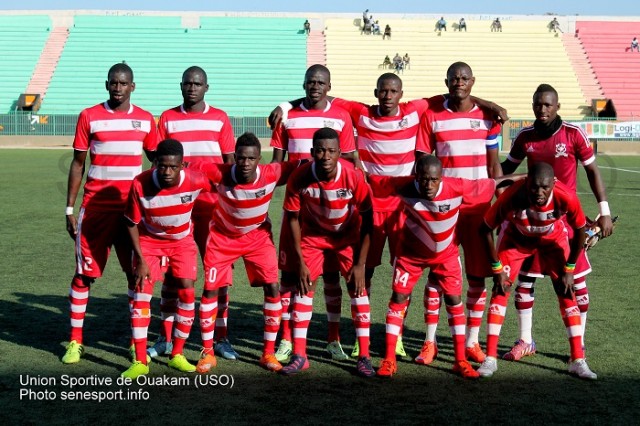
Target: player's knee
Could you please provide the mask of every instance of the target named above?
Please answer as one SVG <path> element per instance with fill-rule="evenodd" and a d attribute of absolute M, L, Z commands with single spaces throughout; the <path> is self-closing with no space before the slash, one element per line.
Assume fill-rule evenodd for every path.
<path fill-rule="evenodd" d="M 277 283 L 271 283 L 269 284 L 264 284 L 263 287 L 264 295 L 267 297 L 271 297 L 273 298 L 278 297 L 279 293 L 279 287 Z"/>
<path fill-rule="evenodd" d="M 206 289 L 206 287 L 203 291 L 202 296 L 205 298 L 209 298 L 209 299 L 213 298 L 217 299 L 217 298 L 219 294 L 219 290 L 217 289 Z"/>
<path fill-rule="evenodd" d="M 451 306 L 459 305 L 462 301 L 461 296 L 459 295 L 455 295 L 445 294 L 444 296 L 444 300 L 446 305 Z"/>
<path fill-rule="evenodd" d="M 409 296 L 408 294 L 404 294 L 400 293 L 394 291 L 390 300 L 394 303 L 403 304 L 408 302 Z"/>
<path fill-rule="evenodd" d="M 340 276 L 339 272 L 335 271 L 331 271 L 333 272 L 325 272 L 322 274 L 323 280 L 326 283 L 336 283 L 340 281 Z"/>
<path fill-rule="evenodd" d="M 283 270 L 282 272 L 281 270 L 281 282 L 283 287 L 288 287 L 295 286 L 299 278 L 297 273 L 292 272 Z"/>

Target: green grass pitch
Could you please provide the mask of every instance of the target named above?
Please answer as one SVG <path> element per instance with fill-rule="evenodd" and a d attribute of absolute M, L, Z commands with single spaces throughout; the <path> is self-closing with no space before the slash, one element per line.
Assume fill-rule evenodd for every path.
<path fill-rule="evenodd" d="M 502 423 L 633 424 L 640 415 L 640 363 L 637 358 L 640 347 L 638 218 L 640 209 L 640 169 L 637 157 L 598 157 L 598 162 L 607 185 L 612 211 L 621 218 L 613 238 L 600 242 L 590 253 L 594 271 L 588 278 L 591 300 L 586 340 L 589 365 L 600 376 L 597 382 L 585 382 L 567 375 L 568 342 L 549 279 L 537 283 L 533 333 L 540 352 L 517 363 L 499 362 L 499 370 L 492 379 L 468 382 L 452 374 L 452 347 L 444 310 L 438 332 L 440 356 L 431 366 L 417 366 L 408 359 L 399 363 L 399 373 L 390 380 L 357 378 L 354 361 L 332 362 L 324 353 L 326 330 L 322 292 L 316 296 L 314 315 L 308 336 L 311 369 L 295 377 L 284 377 L 264 371 L 257 365 L 262 343 L 262 291 L 248 287 L 242 265 L 237 264 L 230 296 L 230 339 L 242 357 L 237 362 L 221 360 L 209 381 L 196 388 L 196 377 L 178 374 L 167 367 L 165 357 L 151 364 L 152 383 L 127 385 L 114 383 L 127 365 L 129 327 L 125 279 L 112 258 L 104 277 L 94 285 L 85 323 L 86 355 L 78 365 L 62 365 L 60 360 L 68 334 L 68 287 L 74 269 L 73 244 L 66 233 L 63 214 L 70 150 L 2 150 L 0 189 L 2 195 L 0 253 L 0 322 L 0 408 L 5 424 L 101 424 L 123 422 L 132 424 L 265 423 L 332 424 Z M 386 263 L 375 273 L 372 300 L 372 353 L 378 366 L 384 345 L 384 317 L 390 292 L 391 269 Z M 404 338 L 408 354 L 416 356 L 424 337 L 422 284 L 415 289 Z M 511 300 L 499 350 L 506 351 L 517 337 L 515 312 Z M 350 352 L 354 338 L 346 290 L 343 300 L 342 342 Z M 595 216 L 597 206 L 582 171 L 579 189 L 587 215 Z M 199 328 L 196 322 L 187 345 L 186 356 L 194 362 L 199 354 Z M 280 224 L 282 189 L 272 201 L 271 215 L 276 235 Z M 156 339 L 159 325 L 156 296 L 149 340 Z M 72 386 L 72 378 L 82 382 Z"/>

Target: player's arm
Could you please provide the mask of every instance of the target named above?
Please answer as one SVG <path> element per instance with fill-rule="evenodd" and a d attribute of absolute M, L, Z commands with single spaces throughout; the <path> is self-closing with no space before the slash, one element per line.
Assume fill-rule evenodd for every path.
<path fill-rule="evenodd" d="M 155 120 L 152 115 L 149 115 L 149 121 L 150 125 L 149 129 L 150 129 L 143 141 L 143 149 L 147 158 L 151 162 L 153 162 L 155 158 L 155 153 L 158 142 L 159 144 L 159 139 L 157 126 Z"/>
<path fill-rule="evenodd" d="M 563 270 L 562 280 L 565 290 L 565 294 L 573 294 L 574 272 L 576 262 L 580 253 L 583 250 L 586 237 L 585 229 L 586 225 L 579 228 L 574 228 L 574 234 L 570 241 L 570 251 L 564 271 Z"/>
<path fill-rule="evenodd" d="M 436 144 L 435 137 L 431 129 L 431 125 L 426 113 L 420 117 L 420 121 L 418 131 L 416 138 L 416 148 L 414 154 L 416 163 L 421 158 L 434 152 Z M 415 163 L 413 169 L 415 174 Z"/>
<path fill-rule="evenodd" d="M 519 166 L 526 157 L 526 154 L 521 140 L 518 135 L 513 142 L 509 152 L 505 160 L 501 164 L 503 174 L 512 174 Z"/>
<path fill-rule="evenodd" d="M 140 243 L 138 225 L 127 218 L 127 229 L 132 245 L 133 253 L 137 261 L 137 265 L 134 269 L 133 274 L 136 285 L 135 291 L 141 291 L 145 279 L 150 279 L 150 270 L 143 256 Z"/>
<path fill-rule="evenodd" d="M 584 167 L 591 189 L 599 205 L 599 216 L 597 223 L 601 230 L 603 238 L 610 236 L 613 231 L 613 224 L 609 205 L 607 199 L 606 190 L 598 167 L 595 161 L 594 161 Z"/>
<path fill-rule="evenodd" d="M 223 163 L 231 165 L 235 163 L 235 155 L 232 153 L 228 154 L 222 154 Z"/>
<path fill-rule="evenodd" d="M 344 126 L 340 132 L 339 137 L 340 148 L 342 152 L 340 157 L 356 165 L 356 147 L 354 135 L 354 130 L 352 122 L 348 112 L 343 110 L 344 111 L 343 118 Z"/>
<path fill-rule="evenodd" d="M 279 127 L 282 122 L 286 120 L 288 111 L 301 105 L 305 99 L 304 97 L 291 101 L 286 101 L 280 104 L 273 109 L 268 118 L 268 123 L 270 128 L 275 130 Z M 333 98 L 326 97 L 331 100 Z"/>
<path fill-rule="evenodd" d="M 495 103 L 490 101 L 475 97 L 476 96 L 471 96 L 472 101 L 480 108 L 490 113 L 494 120 L 499 123 L 503 123 L 509 120 L 508 114 L 506 109 Z"/>
<path fill-rule="evenodd" d="M 502 198 L 492 205 L 485 215 L 483 224 L 481 226 L 479 232 L 483 237 L 484 249 L 488 255 L 493 273 L 493 280 L 494 284 L 493 291 L 503 295 L 507 293 L 511 285 L 508 274 L 504 270 L 496 249 L 494 235 L 494 230 L 504 221 L 503 206 L 506 200 Z"/>
<path fill-rule="evenodd" d="M 301 228 L 299 218 L 299 211 L 289 211 L 285 210 L 285 219 L 291 231 L 291 234 L 293 239 L 295 263 L 299 264 L 299 280 L 297 284 L 298 293 L 302 296 L 306 295 L 310 291 L 313 284 L 310 278 L 310 272 L 303 258 L 301 247 Z"/>
<path fill-rule="evenodd" d="M 357 297 L 366 296 L 365 273 L 366 261 L 369 250 L 372 232 L 373 232 L 373 209 L 369 207 L 369 209 L 360 213 L 361 218 L 360 233 L 360 240 L 359 249 L 354 254 L 353 265 L 346 278 L 348 283 L 352 283 L 355 287 L 355 293 Z"/>
<path fill-rule="evenodd" d="M 85 164 L 87 153 L 87 151 L 75 150 L 70 167 L 68 176 L 66 212 L 66 228 L 71 238 L 75 240 L 77 233 L 77 220 L 73 213 L 74 206 L 79 192 L 85 170 Z"/>
<path fill-rule="evenodd" d="M 286 150 L 281 149 L 277 148 L 273 148 L 272 161 L 270 162 L 274 163 L 279 162 L 283 162 L 285 157 L 286 151 Z"/>
<path fill-rule="evenodd" d="M 288 135 L 286 130 L 283 125 L 273 130 L 270 145 L 273 148 L 272 163 L 277 162 L 282 162 L 287 154 L 288 142 Z"/>

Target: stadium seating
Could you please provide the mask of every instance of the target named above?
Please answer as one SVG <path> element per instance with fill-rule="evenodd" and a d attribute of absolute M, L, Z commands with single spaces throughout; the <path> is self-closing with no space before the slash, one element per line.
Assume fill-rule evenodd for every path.
<path fill-rule="evenodd" d="M 189 65 L 202 66 L 208 73 L 210 86 L 208 98 L 212 104 L 223 109 L 232 116 L 265 116 L 281 100 L 299 97 L 302 92 L 301 85 L 306 65 L 306 39 L 299 19 L 287 18 L 259 18 L 201 17 L 199 28 L 183 28 L 180 16 L 115 16 L 77 15 L 41 109 L 41 113 L 77 113 L 83 108 L 106 98 L 104 83 L 108 68 L 115 63 L 125 61 L 135 72 L 136 91 L 132 97 L 133 102 L 157 114 L 182 102 L 179 86 L 182 73 Z"/>
<path fill-rule="evenodd" d="M 12 109 L 20 94 L 24 92 L 30 79 L 41 52 L 49 34 L 51 23 L 49 16 L 43 15 L 2 15 L 0 19 L 0 49 L 3 53 L 2 64 L 0 68 L 0 78 L 2 82 L 0 86 L 0 113 L 9 113 Z"/>
<path fill-rule="evenodd" d="M 593 69 L 602 87 L 605 97 L 612 99 L 617 111 L 619 119 L 639 118 L 640 114 L 640 86 L 637 81 L 640 71 L 640 55 L 636 52 L 630 53 L 630 41 L 635 36 L 640 36 L 640 22 L 585 21 L 576 21 L 576 28 L 577 35 L 583 45 Z"/>
<path fill-rule="evenodd" d="M 435 31 L 435 20 L 413 19 L 380 19 L 380 26 L 390 25 L 392 29 L 392 39 L 382 40 L 381 36 L 361 35 L 357 20 L 336 18 L 326 19 L 327 66 L 332 70 L 332 94 L 369 103 L 375 102 L 373 91 L 377 77 L 382 73 L 381 64 L 384 56 L 409 53 L 411 60 L 411 68 L 403 73 L 405 100 L 433 95 L 447 91 L 444 82 L 448 66 L 455 61 L 464 61 L 472 67 L 476 80 L 473 93 L 477 96 L 492 100 L 507 108 L 512 118 L 531 118 L 531 96 L 539 83 L 550 83 L 559 91 L 562 104 L 562 112 L 564 118 L 583 118 L 588 109 L 589 102 L 584 98 L 560 38 L 549 32 L 546 20 L 503 21 L 503 33 L 490 32 L 491 20 L 467 20 L 468 32 L 454 32 L 450 25 L 447 32 Z"/>

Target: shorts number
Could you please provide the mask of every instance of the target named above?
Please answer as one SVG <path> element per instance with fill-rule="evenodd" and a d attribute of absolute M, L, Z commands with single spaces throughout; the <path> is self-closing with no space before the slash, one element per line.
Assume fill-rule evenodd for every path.
<path fill-rule="evenodd" d="M 403 272 L 397 269 L 395 271 L 395 277 L 394 284 L 398 285 L 399 284 L 403 286 L 401 287 L 406 287 L 408 282 L 409 274 L 408 272 Z"/>
<path fill-rule="evenodd" d="M 84 260 L 84 264 L 83 269 L 87 271 L 92 271 L 91 264 L 92 266 L 93 260 L 93 259 L 89 257 L 85 257 Z"/>
<path fill-rule="evenodd" d="M 217 270 L 215 267 L 211 267 L 208 272 L 207 281 L 214 284 L 217 278 Z"/>

